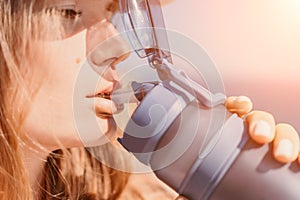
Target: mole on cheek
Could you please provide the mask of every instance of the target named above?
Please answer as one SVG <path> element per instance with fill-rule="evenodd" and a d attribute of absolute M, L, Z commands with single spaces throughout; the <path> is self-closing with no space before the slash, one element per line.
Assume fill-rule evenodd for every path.
<path fill-rule="evenodd" d="M 80 64 L 81 60 L 80 58 L 77 58 L 75 61 L 76 64 Z"/>

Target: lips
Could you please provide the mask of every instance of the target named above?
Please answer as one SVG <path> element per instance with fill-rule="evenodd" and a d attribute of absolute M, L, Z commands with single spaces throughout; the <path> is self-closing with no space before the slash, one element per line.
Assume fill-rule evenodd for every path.
<path fill-rule="evenodd" d="M 101 92 L 91 95 L 87 95 L 86 98 L 98 98 L 109 99 L 110 101 L 111 97 L 110 99 L 111 93 L 109 92 Z"/>
<path fill-rule="evenodd" d="M 108 119 L 106 118 L 111 118 L 113 113 L 117 110 L 116 106 L 112 100 L 111 99 L 111 93 L 112 89 L 106 89 L 104 90 L 103 90 L 94 94 L 88 95 L 87 94 L 86 98 L 93 99 L 93 105 L 94 103 L 93 109 L 94 107 L 95 112 L 98 117 Z"/>

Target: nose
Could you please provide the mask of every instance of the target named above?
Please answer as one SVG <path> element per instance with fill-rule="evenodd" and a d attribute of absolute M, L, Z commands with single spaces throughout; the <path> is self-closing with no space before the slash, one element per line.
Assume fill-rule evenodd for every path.
<path fill-rule="evenodd" d="M 87 58 L 90 63 L 97 72 L 103 76 L 104 71 L 114 70 L 115 66 L 119 63 L 127 58 L 130 54 L 130 48 L 129 44 L 125 41 L 112 24 L 108 20 L 104 20 L 88 28 L 86 38 L 87 50 L 86 55 L 87 53 Z"/>

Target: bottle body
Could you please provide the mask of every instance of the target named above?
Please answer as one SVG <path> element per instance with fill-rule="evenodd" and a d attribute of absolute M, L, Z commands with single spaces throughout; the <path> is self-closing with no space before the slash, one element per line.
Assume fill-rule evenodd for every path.
<path fill-rule="evenodd" d="M 212 108 L 201 106 L 198 101 L 188 96 L 182 91 L 178 89 L 172 90 L 163 85 L 157 85 L 144 97 L 132 115 L 125 129 L 124 136 L 121 143 L 127 150 L 133 153 L 138 160 L 152 168 L 156 176 L 180 194 L 192 200 L 213 199 L 279 199 L 299 199 L 300 191 L 297 187 L 300 183 L 299 166 L 282 165 L 273 160 L 267 145 L 259 146 L 248 139 L 247 128 L 242 119 L 227 112 L 226 108 L 221 104 Z"/>

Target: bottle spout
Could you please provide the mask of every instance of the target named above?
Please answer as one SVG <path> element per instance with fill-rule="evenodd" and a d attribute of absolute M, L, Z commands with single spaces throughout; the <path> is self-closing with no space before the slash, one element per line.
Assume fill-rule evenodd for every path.
<path fill-rule="evenodd" d="M 117 108 L 118 108 L 117 112 L 123 110 L 125 104 L 134 103 L 139 104 L 143 99 L 155 86 L 159 84 L 159 82 L 139 82 L 133 81 L 125 86 L 121 87 L 114 90 L 111 96 L 112 101 L 115 103 Z"/>
<path fill-rule="evenodd" d="M 131 84 L 131 86 L 134 92 L 135 97 L 140 101 L 144 100 L 143 99 L 149 91 L 151 91 L 155 86 L 159 84 L 159 82 L 145 82 L 141 83 L 134 81 Z"/>

